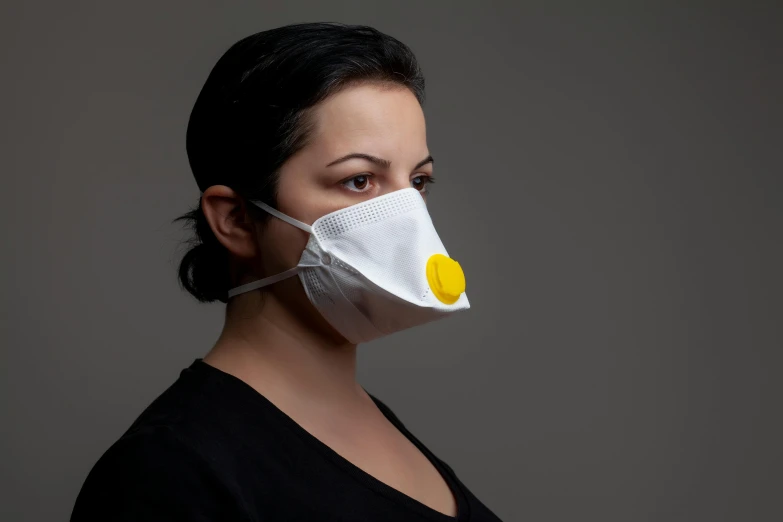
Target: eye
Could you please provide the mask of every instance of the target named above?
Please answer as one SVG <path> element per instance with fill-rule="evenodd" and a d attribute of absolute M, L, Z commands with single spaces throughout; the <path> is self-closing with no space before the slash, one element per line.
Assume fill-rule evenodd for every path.
<path fill-rule="evenodd" d="M 435 178 L 430 175 L 421 175 L 416 177 L 411 180 L 412 187 L 418 190 L 423 193 L 427 193 L 429 190 L 428 185 L 435 182 Z"/>
<path fill-rule="evenodd" d="M 362 174 L 349 179 L 343 182 L 343 185 L 350 190 L 356 192 L 364 192 L 371 187 L 369 180 L 371 176 L 370 174 Z"/>

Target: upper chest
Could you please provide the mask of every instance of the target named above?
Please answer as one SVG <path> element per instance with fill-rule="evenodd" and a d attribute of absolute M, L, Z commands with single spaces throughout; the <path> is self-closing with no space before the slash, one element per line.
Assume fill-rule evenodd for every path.
<path fill-rule="evenodd" d="M 430 508 L 450 516 L 455 516 L 457 512 L 456 501 L 447 482 L 426 455 L 392 424 L 385 417 L 367 416 L 361 423 L 351 422 L 342 425 L 335 422 L 324 423 L 312 422 L 305 422 L 303 427 L 341 457 L 352 464 L 371 477 L 415 500 Z"/>

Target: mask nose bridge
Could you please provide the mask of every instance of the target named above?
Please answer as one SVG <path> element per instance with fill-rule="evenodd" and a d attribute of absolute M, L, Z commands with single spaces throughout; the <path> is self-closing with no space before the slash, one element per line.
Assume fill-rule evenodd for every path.
<path fill-rule="evenodd" d="M 350 211 L 351 208 L 376 203 L 380 200 L 400 197 L 404 197 L 404 193 L 414 192 L 420 197 L 419 191 L 412 187 L 408 187 L 401 189 L 396 189 L 371 199 L 330 212 L 318 218 L 314 222 L 312 226 L 293 218 L 275 209 L 259 200 L 250 200 L 250 202 L 274 216 L 290 224 L 307 232 L 318 240 L 315 230 L 319 222 L 342 212 Z"/>

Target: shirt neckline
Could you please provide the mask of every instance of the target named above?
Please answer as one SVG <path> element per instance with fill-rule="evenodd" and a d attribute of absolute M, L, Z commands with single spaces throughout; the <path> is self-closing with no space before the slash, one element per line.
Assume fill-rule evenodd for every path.
<path fill-rule="evenodd" d="M 382 413 L 405 437 L 419 449 L 436 469 L 447 484 L 457 504 L 457 515 L 453 517 L 440 512 L 381 481 L 352 463 L 305 429 L 262 394 L 242 380 L 207 363 L 201 358 L 197 358 L 190 368 L 218 377 L 222 381 L 235 385 L 237 389 L 242 389 L 245 396 L 254 403 L 260 404 L 273 414 L 305 443 L 313 447 L 325 458 L 363 485 L 400 505 L 436 522 L 467 522 L 470 516 L 468 503 L 466 495 L 455 476 L 444 467 L 436 456 L 403 425 L 387 409 L 377 398 L 364 389 Z"/>

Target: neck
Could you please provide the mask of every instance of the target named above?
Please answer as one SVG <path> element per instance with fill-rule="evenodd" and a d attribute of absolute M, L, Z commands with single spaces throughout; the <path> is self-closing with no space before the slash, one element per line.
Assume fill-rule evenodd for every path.
<path fill-rule="evenodd" d="M 204 362 L 235 376 L 268 397 L 283 397 L 287 400 L 323 408 L 339 405 L 366 403 L 366 395 L 356 379 L 357 346 L 348 342 L 340 336 L 331 336 L 326 332 L 322 333 L 304 322 L 303 314 L 294 312 L 274 292 L 249 292 L 232 298 L 227 306 L 224 329 L 215 345 L 204 358 Z"/>

